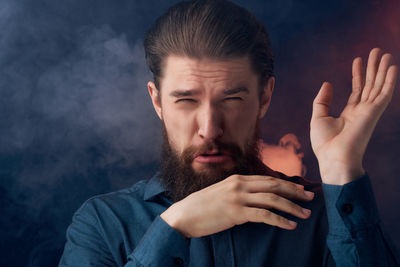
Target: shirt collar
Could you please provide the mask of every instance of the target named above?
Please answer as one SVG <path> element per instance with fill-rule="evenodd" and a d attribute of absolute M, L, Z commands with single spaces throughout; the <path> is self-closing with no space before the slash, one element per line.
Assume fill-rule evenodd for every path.
<path fill-rule="evenodd" d="M 147 183 L 145 189 L 144 195 L 144 199 L 145 201 L 154 200 L 157 196 L 162 194 L 166 192 L 167 191 L 164 187 L 161 182 L 160 172 L 157 172 Z"/>

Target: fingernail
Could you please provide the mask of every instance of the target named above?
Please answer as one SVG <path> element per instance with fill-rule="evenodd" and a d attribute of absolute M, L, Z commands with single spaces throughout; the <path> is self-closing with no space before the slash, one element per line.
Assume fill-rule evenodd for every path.
<path fill-rule="evenodd" d="M 303 208 L 302 207 L 302 211 L 305 215 L 309 215 L 311 212 L 311 210 Z"/>
<path fill-rule="evenodd" d="M 299 184 L 296 184 L 296 187 L 300 189 L 304 189 L 304 186 Z"/>
<path fill-rule="evenodd" d="M 314 196 L 314 193 L 310 191 L 304 191 L 304 193 L 308 198 L 309 196 L 309 198 Z"/>
<path fill-rule="evenodd" d="M 288 221 L 290 226 L 295 226 L 298 224 L 296 222 L 292 221 L 288 220 L 290 221 Z"/>

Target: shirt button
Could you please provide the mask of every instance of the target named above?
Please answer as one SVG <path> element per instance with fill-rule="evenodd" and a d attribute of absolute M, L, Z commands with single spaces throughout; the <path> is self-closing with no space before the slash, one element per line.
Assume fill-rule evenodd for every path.
<path fill-rule="evenodd" d="M 347 204 L 343 204 L 342 207 L 342 211 L 346 214 L 351 214 L 353 211 L 353 205 L 349 203 L 345 203 Z"/>
<path fill-rule="evenodd" d="M 177 266 L 183 266 L 184 263 L 182 259 L 180 258 L 174 258 L 174 264 Z"/>

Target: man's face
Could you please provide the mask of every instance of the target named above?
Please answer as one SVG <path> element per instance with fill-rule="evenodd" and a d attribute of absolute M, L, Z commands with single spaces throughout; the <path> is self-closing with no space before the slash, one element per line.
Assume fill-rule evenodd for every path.
<path fill-rule="evenodd" d="M 252 72 L 248 58 L 244 57 L 223 61 L 206 58 L 198 59 L 171 55 L 167 57 L 164 72 L 164 76 L 161 82 L 162 87 L 161 91 L 157 90 L 152 82 L 147 85 L 156 111 L 163 123 L 168 144 L 173 153 L 179 157 L 185 165 L 190 165 L 195 174 L 210 176 L 232 172 L 240 160 L 239 155 L 245 155 L 254 142 L 258 120 L 263 117 L 269 105 L 273 87 L 274 79 L 270 79 L 264 88 L 265 93 L 261 99 L 259 97 L 258 84 L 258 76 Z"/>

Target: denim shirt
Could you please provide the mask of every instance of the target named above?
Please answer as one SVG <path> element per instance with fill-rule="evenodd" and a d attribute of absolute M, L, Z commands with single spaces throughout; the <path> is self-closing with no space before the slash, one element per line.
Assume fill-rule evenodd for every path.
<path fill-rule="evenodd" d="M 278 266 L 400 266 L 399 255 L 380 221 L 369 177 L 366 174 L 347 184 L 340 186 L 315 183 L 298 176 L 290 177 L 278 172 L 279 178 L 305 185 L 306 190 L 315 192 L 315 198 L 309 202 L 294 202 L 313 211 L 310 218 L 304 220 L 276 210 L 272 211 L 298 223 L 296 230 L 287 230 L 262 223 L 248 222 L 214 234 L 197 238 L 186 238 L 170 226 L 159 216 L 173 203 L 167 198 L 158 173 L 149 180 L 141 180 L 130 188 L 94 197 L 86 201 L 73 216 L 72 222 L 67 231 L 67 240 L 59 266 L 197 266 L 237 266 L 241 267 Z"/>

